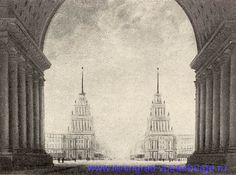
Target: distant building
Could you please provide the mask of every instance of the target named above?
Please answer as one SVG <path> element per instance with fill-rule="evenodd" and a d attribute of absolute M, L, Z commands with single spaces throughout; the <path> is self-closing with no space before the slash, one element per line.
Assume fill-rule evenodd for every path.
<path fill-rule="evenodd" d="M 194 135 L 189 135 L 185 134 L 187 135 L 177 135 L 176 138 L 176 154 L 178 155 L 176 155 L 178 160 L 187 160 L 187 159 L 194 151 Z"/>
<path fill-rule="evenodd" d="M 145 136 L 144 146 L 145 154 L 145 159 L 152 160 L 170 160 L 175 159 L 175 137 L 173 133 L 173 129 L 170 122 L 170 115 L 166 113 L 165 102 L 166 101 L 162 101 L 161 95 L 159 91 L 159 68 L 157 71 L 157 91 L 154 96 L 154 100 L 152 102 L 151 108 L 150 115 L 147 122 L 147 128 Z"/>
<path fill-rule="evenodd" d="M 46 149 L 48 153 L 52 153 L 58 151 L 63 152 L 63 157 L 67 159 L 92 159 L 94 158 L 95 146 L 95 135 L 93 121 L 93 116 L 92 116 L 90 111 L 90 107 L 88 103 L 84 89 L 83 82 L 84 84 L 83 77 L 83 72 L 82 70 L 81 92 L 79 95 L 78 99 L 76 100 L 75 101 L 73 109 L 71 113 L 71 124 L 69 128 L 69 130 L 67 134 L 47 134 L 46 137 Z"/>
<path fill-rule="evenodd" d="M 64 146 L 65 134 L 57 134 L 47 133 L 45 139 L 45 144 L 46 142 L 45 148 L 46 152 L 52 156 L 54 158 L 63 157 L 64 155 Z"/>
<path fill-rule="evenodd" d="M 145 158 L 144 144 L 144 140 L 140 140 L 142 141 L 138 141 L 135 145 L 133 149 L 131 149 L 130 154 L 130 159 L 133 160 L 144 160 Z"/>

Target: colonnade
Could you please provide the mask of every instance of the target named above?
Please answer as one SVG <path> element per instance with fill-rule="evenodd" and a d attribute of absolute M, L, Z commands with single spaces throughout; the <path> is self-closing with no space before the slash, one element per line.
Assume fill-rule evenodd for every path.
<path fill-rule="evenodd" d="M 92 129 L 92 119 L 88 119 L 84 118 L 86 119 L 80 119 L 72 120 L 72 130 L 73 132 L 82 131 L 91 131 Z"/>
<path fill-rule="evenodd" d="M 18 53 L 15 48 L 11 48 L 7 47 L 4 43 L 0 43 L 0 113 L 0 153 L 9 152 L 15 153 L 22 152 L 42 152 L 45 146 L 44 135 L 44 82 L 43 73 L 31 62 Z"/>
<path fill-rule="evenodd" d="M 236 50 L 235 46 L 230 49 L 225 50 L 218 58 L 204 69 L 200 71 L 197 75 L 196 82 L 195 81 L 196 89 L 196 136 L 195 147 L 196 153 L 227 153 L 235 150 L 236 146 Z"/>
<path fill-rule="evenodd" d="M 171 131 L 170 122 L 169 120 L 151 120 L 150 123 L 151 127 L 151 131 L 154 132 L 167 132 Z"/>

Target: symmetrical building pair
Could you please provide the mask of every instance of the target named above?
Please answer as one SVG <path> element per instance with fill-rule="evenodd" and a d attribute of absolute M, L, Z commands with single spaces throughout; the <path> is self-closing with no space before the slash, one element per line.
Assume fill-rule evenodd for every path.
<path fill-rule="evenodd" d="M 68 133 L 64 134 L 46 134 L 46 151 L 50 154 L 55 158 L 76 159 L 93 159 L 95 150 L 95 134 L 94 130 L 93 117 L 91 114 L 89 105 L 84 90 L 83 71 L 82 73 L 81 92 L 78 99 L 74 102 L 74 108 L 71 113 L 71 124 L 69 128 Z"/>
<path fill-rule="evenodd" d="M 236 13 L 235 9 L 236 5 L 235 0 L 220 0 L 214 1 L 204 0 L 200 1 L 192 0 L 176 0 L 189 18 L 192 25 L 196 40 L 198 52 L 191 66 L 196 70 L 197 76 L 196 86 L 198 90 L 196 94 L 196 137 L 196 152 L 189 160 L 190 163 L 197 164 L 205 164 L 210 162 L 213 164 L 223 163 L 234 170 L 236 166 L 236 118 L 236 105 L 235 101 L 236 97 L 235 87 L 236 82 L 235 57 L 235 34 L 236 25 L 235 23 Z M 9 93 L 9 86 L 14 84 L 14 78 L 8 74 L 9 68 L 9 47 L 13 47 L 22 55 L 26 62 L 22 63 L 26 66 L 29 63 L 33 68 L 41 73 L 50 67 L 50 64 L 42 52 L 44 46 L 45 36 L 51 20 L 64 0 L 30 0 L 0 0 L 0 50 L 0 134 L 0 169 L 8 167 L 21 165 L 23 167 L 45 165 L 46 158 L 44 162 L 39 155 L 36 157 L 29 145 L 26 150 L 29 154 L 23 156 L 18 156 L 12 148 L 11 144 L 16 142 L 25 143 L 20 136 L 18 141 L 12 141 L 12 133 L 16 130 L 16 120 L 10 123 L 9 118 L 16 113 L 15 107 L 15 103 L 9 103 L 11 94 L 15 92 L 14 88 Z M 215 67 L 214 61 L 221 60 L 225 57 L 225 54 L 229 56 L 229 66 L 223 63 L 220 67 L 220 89 L 213 75 L 213 85 L 209 80 L 207 70 Z M 38 112 L 31 112 L 35 105 L 32 98 L 26 98 L 26 106 L 32 110 L 26 110 L 26 116 L 34 114 L 34 119 Z M 19 112 L 22 108 L 19 102 L 23 97 L 18 96 Z M 38 141 L 37 135 L 33 131 L 34 138 Z M 18 116 L 18 120 L 22 121 L 25 119 Z M 218 113 L 215 106 L 220 106 Z M 30 76 L 30 72 L 26 71 L 25 74 Z M 16 101 L 16 96 L 10 100 Z M 18 127 L 19 133 L 23 131 Z M 28 162 L 26 157 L 31 157 Z M 212 86 L 212 94 L 209 92 Z M 203 98 L 205 94 L 208 98 Z M 27 144 L 29 139 L 27 135 Z M 24 161 L 20 161 L 25 157 Z M 226 74 L 230 75 L 227 78 Z M 40 144 L 42 145 L 40 138 Z"/>

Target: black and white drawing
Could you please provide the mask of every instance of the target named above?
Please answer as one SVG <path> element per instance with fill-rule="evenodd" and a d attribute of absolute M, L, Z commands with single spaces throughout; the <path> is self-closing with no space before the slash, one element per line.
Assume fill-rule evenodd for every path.
<path fill-rule="evenodd" d="M 236 0 L 0 0 L 0 174 L 145 174 L 236 174 L 236 7 Z"/>

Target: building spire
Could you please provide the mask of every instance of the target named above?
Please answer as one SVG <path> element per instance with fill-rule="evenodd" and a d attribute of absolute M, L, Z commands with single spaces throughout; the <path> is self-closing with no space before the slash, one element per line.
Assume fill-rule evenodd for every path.
<path fill-rule="evenodd" d="M 81 68 L 82 70 L 82 78 L 81 82 L 82 80 L 81 85 L 81 94 L 84 95 L 85 94 L 84 91 L 83 78 L 83 67 Z"/>
<path fill-rule="evenodd" d="M 157 66 L 157 94 L 159 94 L 159 68 Z"/>

